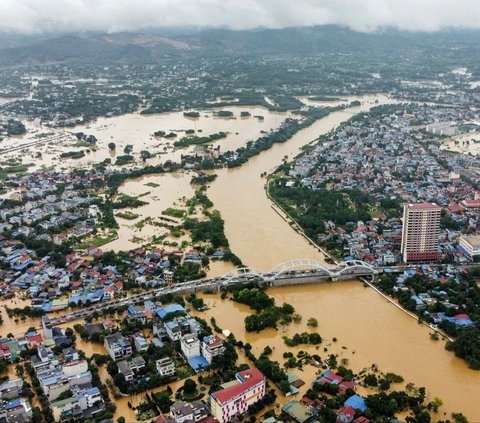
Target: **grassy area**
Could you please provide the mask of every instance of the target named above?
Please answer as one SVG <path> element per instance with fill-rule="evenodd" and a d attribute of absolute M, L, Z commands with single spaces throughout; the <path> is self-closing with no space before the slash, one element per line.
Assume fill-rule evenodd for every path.
<path fill-rule="evenodd" d="M 99 247 L 115 240 L 119 238 L 117 232 L 113 232 L 104 237 L 98 236 L 96 236 L 96 237 L 92 239 L 86 240 L 79 244 L 77 248 L 79 249 L 83 249 L 87 248 L 91 246 Z"/>
<path fill-rule="evenodd" d="M 377 209 L 369 211 L 370 216 L 373 218 L 381 218 L 383 216 L 383 212 L 380 210 Z"/>
<path fill-rule="evenodd" d="M 186 212 L 185 210 L 177 209 L 169 207 L 163 211 L 162 210 L 162 215 L 164 215 L 177 218 L 182 218 L 185 216 Z"/>
<path fill-rule="evenodd" d="M 136 219 L 141 215 L 132 212 L 130 211 L 123 211 L 125 212 L 120 212 L 116 213 L 116 217 L 123 218 L 123 219 L 132 220 Z"/>

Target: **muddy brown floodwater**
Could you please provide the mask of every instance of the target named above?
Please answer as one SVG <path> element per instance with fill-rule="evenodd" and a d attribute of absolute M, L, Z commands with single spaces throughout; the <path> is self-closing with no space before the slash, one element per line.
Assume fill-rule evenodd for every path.
<path fill-rule="evenodd" d="M 300 148 L 333 129 L 354 115 L 379 104 L 395 103 L 395 101 L 381 95 L 360 97 L 361 106 L 332 113 L 326 117 L 317 121 L 311 126 L 300 131 L 285 143 L 272 145 L 273 147 L 257 156 L 252 157 L 249 161 L 240 167 L 231 169 L 222 169 L 217 172 L 218 176 L 208 191 L 208 195 L 225 220 L 225 231 L 232 250 L 246 265 L 266 271 L 285 261 L 297 258 L 311 258 L 323 261 L 325 257 L 304 238 L 298 234 L 274 209 L 265 192 L 265 178 L 260 177 L 262 173 L 271 171 L 280 164 L 285 156 L 290 160 L 300 152 Z"/>
<path fill-rule="evenodd" d="M 257 357 L 268 344 L 273 350 L 272 359 L 284 363 L 282 352 L 303 350 L 318 354 L 323 358 L 332 353 L 339 354 L 339 361 L 343 358 L 348 359 L 348 366 L 357 372 L 375 363 L 384 372 L 392 372 L 402 375 L 406 382 L 412 382 L 427 389 L 427 401 L 439 396 L 445 403 L 438 414 L 438 419 L 443 418 L 443 413 L 462 412 L 472 421 L 480 421 L 480 404 L 478 400 L 480 384 L 480 372 L 469 369 L 465 362 L 444 349 L 444 342 L 430 340 L 428 328 L 417 323 L 378 294 L 358 281 L 350 281 L 316 285 L 274 288 L 268 289 L 268 295 L 275 297 L 276 304 L 291 303 L 302 317 L 302 322 L 278 329 L 268 329 L 258 333 L 247 333 L 244 329 L 244 319 L 250 312 L 248 307 L 229 300 L 221 300 L 218 295 L 201 295 L 210 309 L 199 315 L 209 321 L 211 316 L 222 329 L 230 329 L 237 339 L 252 344 L 254 353 Z M 312 330 L 305 324 L 310 317 L 316 318 L 319 324 L 316 330 L 324 340 L 319 349 L 303 345 L 293 348 L 288 348 L 281 337 Z M 312 366 L 305 366 L 303 371 L 292 370 L 306 382 L 299 395 L 303 395 L 316 377 L 317 369 Z M 282 398 L 279 402 L 286 403 L 288 399 Z M 328 348 L 327 354 L 323 350 L 324 346 Z M 331 341 L 336 336 L 337 342 Z"/>

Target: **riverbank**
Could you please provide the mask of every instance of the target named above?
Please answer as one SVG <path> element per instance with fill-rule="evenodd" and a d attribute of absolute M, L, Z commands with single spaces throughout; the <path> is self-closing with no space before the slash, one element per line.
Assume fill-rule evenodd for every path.
<path fill-rule="evenodd" d="M 299 223 L 290 215 L 286 211 L 276 200 L 270 193 L 269 185 L 271 181 L 271 177 L 267 177 L 267 181 L 265 185 L 265 191 L 268 199 L 273 203 L 272 207 L 282 219 L 292 227 L 298 234 L 304 238 L 314 247 L 325 257 L 329 259 L 332 263 L 328 263 L 325 259 L 325 264 L 329 264 L 338 265 L 339 261 L 326 250 L 309 237 L 301 227 Z"/>
<path fill-rule="evenodd" d="M 361 281 L 366 284 L 372 289 L 392 304 L 400 310 L 405 313 L 420 324 L 421 324 L 432 330 L 440 335 L 445 339 L 447 339 L 452 342 L 454 339 L 450 337 L 445 333 L 439 329 L 427 323 L 420 320 L 417 315 L 414 314 L 396 302 L 390 297 L 384 293 L 365 278 L 360 278 Z"/>

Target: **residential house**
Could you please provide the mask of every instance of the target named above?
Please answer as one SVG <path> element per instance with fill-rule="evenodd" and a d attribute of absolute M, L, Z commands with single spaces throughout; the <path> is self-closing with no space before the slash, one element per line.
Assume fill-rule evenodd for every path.
<path fill-rule="evenodd" d="M 121 333 L 117 332 L 110 335 L 106 336 L 104 341 L 104 345 L 108 353 L 113 360 L 118 360 L 132 355 L 132 346 L 129 340 L 124 337 Z"/>

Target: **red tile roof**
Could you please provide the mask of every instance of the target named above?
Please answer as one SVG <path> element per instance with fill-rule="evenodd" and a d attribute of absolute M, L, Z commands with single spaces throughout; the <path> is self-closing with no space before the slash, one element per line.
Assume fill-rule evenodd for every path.
<path fill-rule="evenodd" d="M 225 403 L 247 391 L 260 382 L 266 378 L 264 376 L 258 369 L 254 368 L 238 373 L 237 378 L 245 380 L 244 382 L 230 387 L 214 393 L 211 395 L 220 403 Z"/>
<path fill-rule="evenodd" d="M 355 415 L 355 410 L 354 408 L 349 406 L 350 407 L 344 407 L 340 408 L 337 412 L 337 415 L 343 414 L 345 416 L 353 418 Z"/>

